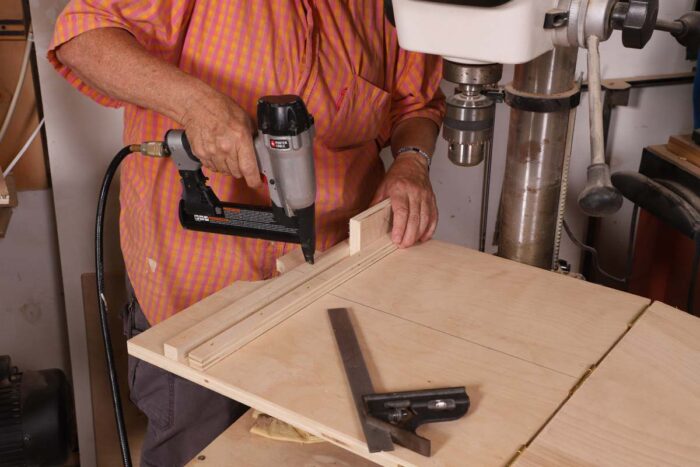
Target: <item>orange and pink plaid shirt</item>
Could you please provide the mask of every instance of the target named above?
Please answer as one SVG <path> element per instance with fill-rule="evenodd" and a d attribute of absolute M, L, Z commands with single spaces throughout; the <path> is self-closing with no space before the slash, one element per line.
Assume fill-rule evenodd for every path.
<path fill-rule="evenodd" d="M 406 118 L 426 117 L 440 124 L 443 112 L 443 97 L 439 90 L 441 63 L 440 58 L 400 50 L 394 29 L 385 21 L 381 0 L 71 0 L 58 19 L 48 58 L 62 75 L 78 89 L 105 106 L 125 106 L 124 143 L 162 139 L 167 129 L 179 127 L 177 123 L 153 111 L 112 99 L 91 88 L 57 60 L 54 49 L 82 32 L 104 27 L 123 28 L 132 34 L 147 50 L 235 99 L 254 119 L 258 96 L 277 94 L 299 94 L 315 117 L 317 137 L 314 146 L 317 181 L 317 249 L 324 250 L 346 237 L 348 219 L 367 207 L 385 172 L 377 152 L 388 143 L 393 126 Z M 153 325 L 237 280 L 261 280 L 273 276 L 276 258 L 292 249 L 294 245 L 183 230 L 178 221 L 179 176 L 172 161 L 131 155 L 122 165 L 120 235 L 127 272 L 146 316 Z M 204 170 L 212 187 L 221 200 L 257 204 L 269 204 L 266 188 L 251 191 L 243 181 Z"/>

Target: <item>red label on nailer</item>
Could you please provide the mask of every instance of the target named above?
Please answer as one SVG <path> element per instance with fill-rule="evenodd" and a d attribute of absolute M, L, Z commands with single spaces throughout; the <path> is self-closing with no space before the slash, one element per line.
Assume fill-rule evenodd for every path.
<path fill-rule="evenodd" d="M 273 149 L 282 150 L 286 150 L 290 149 L 290 144 L 289 140 L 285 139 L 270 139 L 270 147 Z"/>

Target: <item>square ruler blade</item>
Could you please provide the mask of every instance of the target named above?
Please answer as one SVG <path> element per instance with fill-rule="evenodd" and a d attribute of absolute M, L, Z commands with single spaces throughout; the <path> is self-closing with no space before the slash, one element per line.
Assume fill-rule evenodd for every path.
<path fill-rule="evenodd" d="M 390 433 L 382 429 L 372 426 L 368 422 L 362 396 L 374 393 L 374 389 L 354 330 L 347 309 L 343 308 L 328 309 L 328 313 L 334 333 L 336 342 L 339 348 L 347 378 L 370 452 L 393 451 L 394 447 Z"/>

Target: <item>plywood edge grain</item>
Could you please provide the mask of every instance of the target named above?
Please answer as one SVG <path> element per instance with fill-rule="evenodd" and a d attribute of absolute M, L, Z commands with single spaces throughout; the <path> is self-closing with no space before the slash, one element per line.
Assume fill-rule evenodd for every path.
<path fill-rule="evenodd" d="M 220 332 L 223 327 L 230 326 L 243 319 L 251 313 L 290 290 L 294 289 L 300 282 L 299 274 L 292 272 L 266 282 L 259 288 L 223 308 L 217 312 L 211 313 L 209 317 L 182 331 L 168 340 L 164 344 L 164 355 L 174 360 L 184 360 L 189 351 Z M 235 282 L 231 287 L 236 288 Z"/>
<path fill-rule="evenodd" d="M 347 257 L 295 289 L 262 307 L 234 325 L 192 350 L 188 355 L 189 364 L 194 368 L 204 370 L 208 368 L 290 317 L 303 308 L 341 284 L 396 250 L 396 246 L 386 234 L 354 256 Z"/>
<path fill-rule="evenodd" d="M 352 255 L 362 250 L 362 248 L 367 247 L 391 230 L 391 207 L 390 200 L 387 199 L 368 209 L 350 219 L 349 224 L 349 239 L 342 243 L 349 247 L 349 254 Z M 276 260 L 276 271 L 281 274 L 302 267 L 306 264 L 300 248 L 295 249 Z M 333 248 L 326 252 L 318 253 L 317 259 L 321 256 L 329 254 Z"/>
<path fill-rule="evenodd" d="M 264 285 L 263 281 L 254 282 L 238 281 L 233 286 L 227 287 L 178 313 L 131 339 L 140 345 L 164 354 L 164 343 L 186 330 L 191 328 L 211 315 Z"/>
<path fill-rule="evenodd" d="M 307 264 L 300 249 L 296 249 L 289 253 L 281 257 L 276 260 L 276 266 L 278 273 L 283 274 L 287 272 L 293 271 L 301 273 L 310 273 L 317 269 L 316 266 L 317 263 L 330 264 L 341 260 L 349 255 L 349 240 L 345 240 L 324 251 L 317 253 L 315 257 L 315 265 Z"/>
<path fill-rule="evenodd" d="M 384 236 L 391 230 L 391 204 L 389 198 L 350 219 L 349 223 L 350 255 L 354 255 Z"/>
<path fill-rule="evenodd" d="M 172 337 L 164 345 L 164 354 L 169 358 L 182 361 L 194 349 L 210 340 L 230 327 L 235 325 L 262 308 L 288 294 L 334 265 L 347 256 L 347 247 L 340 244 L 319 257 L 313 266 L 305 263 L 291 271 L 268 281 L 258 289 L 214 313 L 204 320 Z M 235 283 L 230 287 L 235 287 Z"/>
<path fill-rule="evenodd" d="M 208 343 L 220 334 L 226 333 L 227 329 L 239 323 L 260 310 L 267 310 L 267 306 L 295 290 L 325 271 L 347 258 L 351 249 L 348 245 L 356 244 L 355 254 L 367 249 L 375 252 L 374 243 L 385 241 L 390 222 L 391 207 L 388 199 L 351 219 L 350 224 L 351 237 L 348 241 L 339 244 L 318 256 L 315 265 L 310 265 L 304 262 L 289 270 L 298 260 L 293 253 L 282 258 L 278 268 L 287 271 L 234 303 L 214 313 L 206 319 L 199 322 L 196 326 L 185 329 L 165 342 L 163 351 L 165 356 L 174 360 L 184 361 L 192 351 L 207 344 L 210 348 L 219 346 Z M 190 360 L 197 364 L 207 366 L 209 359 L 202 359 L 201 348 Z M 236 288 L 235 283 L 230 288 Z"/>
<path fill-rule="evenodd" d="M 295 248 L 290 252 L 281 257 L 276 259 L 276 270 L 279 274 L 283 274 L 294 269 L 304 264 L 305 260 L 302 252 L 300 248 Z"/>

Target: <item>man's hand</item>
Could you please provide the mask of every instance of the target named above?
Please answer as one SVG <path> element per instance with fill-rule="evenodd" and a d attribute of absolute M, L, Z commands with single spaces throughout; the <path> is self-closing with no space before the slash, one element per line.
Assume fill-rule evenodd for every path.
<path fill-rule="evenodd" d="M 254 149 L 253 138 L 255 131 L 254 125 L 244 110 L 232 99 L 212 89 L 205 89 L 202 96 L 193 96 L 191 103 L 181 119 L 194 153 L 201 161 L 203 165 L 211 170 L 240 178 L 244 177 L 248 186 L 255 188 L 262 184 Z"/>
<path fill-rule="evenodd" d="M 430 182 L 427 161 L 420 155 L 413 153 L 405 153 L 398 156 L 390 168 L 375 195 L 371 205 L 390 197 L 393 214 L 393 227 L 391 235 L 392 241 L 404 249 L 417 243 L 429 240 L 435 232 L 438 219 L 438 212 L 435 196 Z"/>

